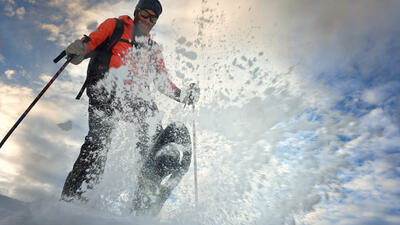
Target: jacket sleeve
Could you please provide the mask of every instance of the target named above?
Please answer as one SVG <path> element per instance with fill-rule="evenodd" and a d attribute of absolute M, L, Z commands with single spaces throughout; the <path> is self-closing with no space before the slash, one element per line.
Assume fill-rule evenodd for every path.
<path fill-rule="evenodd" d="M 100 45 L 103 41 L 104 42 L 109 36 L 110 38 L 114 30 L 116 23 L 115 19 L 111 18 L 109 18 L 99 25 L 99 26 L 96 31 L 93 31 L 93 32 L 89 34 L 89 40 L 86 45 L 87 48 L 86 53 L 87 54 L 91 52 L 96 49 L 96 47 Z"/>
<path fill-rule="evenodd" d="M 181 90 L 169 79 L 163 56 L 161 50 L 160 50 L 158 45 L 154 44 L 156 49 L 153 55 L 157 74 L 154 80 L 154 82 L 158 90 L 165 95 L 179 102 L 180 102 L 180 100 Z"/>

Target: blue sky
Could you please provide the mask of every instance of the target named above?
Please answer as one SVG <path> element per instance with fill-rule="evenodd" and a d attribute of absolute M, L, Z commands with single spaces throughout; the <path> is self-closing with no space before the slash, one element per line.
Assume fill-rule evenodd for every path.
<path fill-rule="evenodd" d="M 152 32 L 155 40 L 162 45 L 170 75 L 180 87 L 191 81 L 200 81 L 202 96 L 199 104 L 198 121 L 200 148 L 207 149 L 200 157 L 204 187 L 222 184 L 217 175 L 224 176 L 241 174 L 268 177 L 269 181 L 243 179 L 243 185 L 268 187 L 270 189 L 255 188 L 244 203 L 262 215 L 254 221 L 264 224 L 266 218 L 275 219 L 291 217 L 299 224 L 398 224 L 400 185 L 400 29 L 398 25 L 400 4 L 397 0 L 315 1 L 311 0 L 289 1 L 240 0 L 233 4 L 229 1 L 210 1 L 202 2 L 176 0 L 163 3 L 164 11 L 160 20 Z M 136 1 L 77 1 L 0 0 L 0 98 L 0 120 L 3 125 L 0 129 L 0 137 L 4 135 L 58 68 L 52 61 L 70 42 L 88 33 L 106 18 L 132 13 Z M 43 197 L 58 196 L 66 175 L 72 166 L 87 130 L 86 96 L 81 102 L 73 100 L 83 81 L 87 61 L 78 66 L 69 66 L 5 144 L 0 153 L 0 194 L 26 201 L 34 201 Z M 165 112 L 164 121 L 179 120 L 188 121 L 187 114 L 177 105 L 158 96 L 160 106 Z M 204 195 L 241 199 L 239 192 L 231 191 L 236 184 L 233 180 L 225 184 L 227 188 L 223 194 L 214 189 L 204 190 Z M 189 198 L 182 195 L 190 182 L 188 178 L 177 192 L 178 199 L 176 205 Z M 272 205 L 287 204 L 288 214 L 267 208 L 265 201 Z M 64 132 L 57 124 L 72 121 L 72 129 Z M 322 200 L 313 205 L 311 194 L 320 195 Z M 216 178 L 207 177 L 210 168 L 216 170 Z M 222 203 L 210 203 L 210 209 L 223 207 Z M 303 198 L 298 193 L 312 193 Z M 307 181 L 300 179 L 305 174 L 309 177 Z M 187 57 L 189 51 L 197 57 Z M 206 45 L 202 49 L 198 43 Z"/>

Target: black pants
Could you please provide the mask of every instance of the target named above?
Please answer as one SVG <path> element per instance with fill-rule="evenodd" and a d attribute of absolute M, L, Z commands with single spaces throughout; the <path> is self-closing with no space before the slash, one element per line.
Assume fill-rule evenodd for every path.
<path fill-rule="evenodd" d="M 111 119 L 112 111 L 110 108 L 105 105 L 94 105 L 90 104 L 88 109 L 89 113 L 89 131 L 81 148 L 79 156 L 73 166 L 72 170 L 68 175 L 63 188 L 61 198 L 67 201 L 72 200 L 75 198 L 80 198 L 82 193 L 87 189 L 81 185 L 85 182 L 88 189 L 93 188 L 94 185 L 99 182 L 99 175 L 102 174 L 104 169 L 108 147 L 107 147 L 110 143 L 110 136 L 113 126 Z M 100 113 L 105 113 L 105 116 L 101 116 Z"/>
<path fill-rule="evenodd" d="M 151 135 L 148 134 L 149 125 L 147 119 L 157 113 L 158 109 L 154 103 L 138 98 L 128 102 L 120 103 L 116 103 L 106 99 L 100 99 L 95 95 L 89 95 L 89 131 L 81 148 L 79 156 L 73 166 L 72 170 L 68 175 L 63 188 L 61 198 L 66 201 L 77 199 L 86 200 L 81 198 L 86 189 L 92 189 L 100 180 L 101 174 L 103 173 L 111 140 L 110 134 L 114 128 L 115 117 L 114 116 L 116 109 L 124 115 L 120 119 L 134 123 L 138 129 L 138 140 L 136 147 L 143 159 L 143 166 L 139 175 L 139 183 L 134 204 L 134 208 L 139 211 L 144 211 L 151 207 L 157 206 L 157 212 L 161 209 L 162 205 L 168 197 L 172 190 L 179 182 L 190 166 L 191 153 L 189 132 L 185 126 L 173 123 L 163 130 L 160 124 L 155 134 Z M 173 171 L 174 184 L 163 190 L 162 200 L 157 203 L 147 202 L 143 200 L 149 193 L 142 190 L 158 188 L 163 178 L 168 175 L 165 169 L 160 164 L 154 160 L 154 156 L 164 145 L 169 143 L 176 143 L 185 147 L 182 159 L 177 167 Z M 124 106 L 121 104 L 129 104 Z"/>

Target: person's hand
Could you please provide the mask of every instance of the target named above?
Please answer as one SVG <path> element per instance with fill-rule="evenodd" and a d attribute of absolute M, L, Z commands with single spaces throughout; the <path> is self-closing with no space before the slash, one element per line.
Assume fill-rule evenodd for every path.
<path fill-rule="evenodd" d="M 76 65 L 80 64 L 83 60 L 86 52 L 86 44 L 82 42 L 84 41 L 77 39 L 79 40 L 76 40 L 67 47 L 65 51 L 66 51 L 67 57 L 72 57 L 71 62 L 72 64 Z"/>
<path fill-rule="evenodd" d="M 181 102 L 185 104 L 190 105 L 194 104 L 198 102 L 200 97 L 200 89 L 199 85 L 195 83 L 191 83 L 187 89 L 182 91 L 181 98 Z"/>

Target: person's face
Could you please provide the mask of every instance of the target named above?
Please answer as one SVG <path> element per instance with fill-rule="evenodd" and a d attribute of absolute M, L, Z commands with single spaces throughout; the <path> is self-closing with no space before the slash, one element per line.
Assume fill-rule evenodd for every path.
<path fill-rule="evenodd" d="M 152 28 L 154 26 L 157 19 L 156 19 L 157 17 L 154 11 L 149 9 L 139 9 L 135 16 L 135 20 L 137 21 L 137 25 L 138 27 L 143 33 L 148 34 Z"/>

